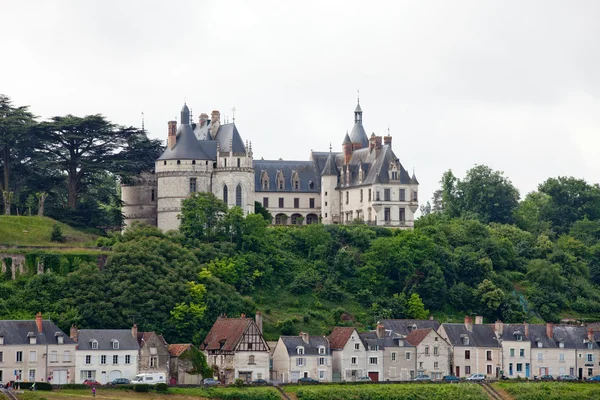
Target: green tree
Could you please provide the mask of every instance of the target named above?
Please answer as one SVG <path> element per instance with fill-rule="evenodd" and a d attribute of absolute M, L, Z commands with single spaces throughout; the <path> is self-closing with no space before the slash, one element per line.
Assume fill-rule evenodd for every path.
<path fill-rule="evenodd" d="M 417 293 L 413 293 L 410 297 L 407 302 L 407 317 L 414 319 L 427 319 L 429 316 L 429 310 L 426 310 L 422 300 Z"/>
<path fill-rule="evenodd" d="M 180 230 L 188 239 L 197 239 L 210 242 L 217 239 L 222 230 L 222 223 L 223 217 L 227 211 L 227 205 L 213 194 L 205 192 L 198 192 L 193 194 L 188 198 L 182 201 L 182 208 Z"/>
<path fill-rule="evenodd" d="M 514 219 L 516 224 L 522 229 L 535 234 L 540 234 L 549 231 L 551 226 L 550 222 L 542 218 L 547 214 L 550 201 L 550 196 L 542 192 L 530 192 L 520 203 L 514 213 Z"/>
<path fill-rule="evenodd" d="M 254 207 L 255 205 L 254 212 L 254 213 L 262 216 L 268 223 L 272 223 L 273 219 L 272 215 L 260 202 L 256 201 L 255 200 Z"/>
<path fill-rule="evenodd" d="M 188 282 L 189 294 L 189 301 L 177 303 L 170 313 L 175 328 L 180 337 L 191 337 L 193 342 L 199 344 L 202 338 L 198 336 L 199 332 L 196 327 L 202 322 L 207 306 L 206 307 L 205 298 L 207 290 L 204 284 L 192 281 Z M 200 273 L 199 278 L 204 279 L 209 272 L 205 270 Z"/>
<path fill-rule="evenodd" d="M 487 316 L 491 316 L 495 317 L 500 315 L 500 307 L 505 299 L 505 295 L 503 291 L 495 285 L 492 281 L 485 279 L 476 288 L 475 295 L 479 300 L 482 307 L 483 314 Z"/>

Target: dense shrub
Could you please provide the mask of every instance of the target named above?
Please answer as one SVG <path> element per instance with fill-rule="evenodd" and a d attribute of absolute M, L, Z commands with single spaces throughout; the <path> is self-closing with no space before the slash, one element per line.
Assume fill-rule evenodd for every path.
<path fill-rule="evenodd" d="M 233 385 L 234 386 L 240 388 L 238 387 L 243 387 L 244 385 L 244 381 L 241 379 L 236 379 Z"/>
<path fill-rule="evenodd" d="M 137 392 L 149 392 L 150 388 L 150 385 L 146 384 L 135 384 L 137 385 L 133 385 L 134 391 Z"/>
<path fill-rule="evenodd" d="M 169 386 L 165 383 L 159 383 L 155 385 L 155 390 L 158 392 L 164 393 L 168 392 L 169 388 Z"/>
<path fill-rule="evenodd" d="M 65 384 L 60 387 L 63 389 L 87 389 L 88 387 L 87 385 L 83 384 Z"/>

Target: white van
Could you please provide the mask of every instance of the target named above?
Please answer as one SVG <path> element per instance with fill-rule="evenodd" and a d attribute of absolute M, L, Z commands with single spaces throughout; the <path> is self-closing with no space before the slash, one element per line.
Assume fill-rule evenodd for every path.
<path fill-rule="evenodd" d="M 144 374 L 139 374 L 135 376 L 135 378 L 131 380 L 131 384 L 145 384 L 154 385 L 160 383 L 166 383 L 165 373 L 142 373 Z"/>

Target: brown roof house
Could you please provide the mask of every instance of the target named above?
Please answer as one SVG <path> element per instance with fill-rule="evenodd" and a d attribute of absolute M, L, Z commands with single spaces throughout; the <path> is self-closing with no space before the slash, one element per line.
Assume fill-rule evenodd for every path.
<path fill-rule="evenodd" d="M 135 324 L 132 328 L 132 335 L 136 338 L 139 345 L 138 369 L 138 373 L 152 373 L 163 372 L 167 376 L 169 376 L 169 367 L 170 355 L 168 349 L 168 344 L 161 334 L 160 336 L 154 332 L 138 332 L 138 328 Z"/>
<path fill-rule="evenodd" d="M 201 384 L 203 378 L 201 374 L 195 372 L 192 359 L 193 357 L 193 353 L 199 351 L 196 347 L 191 344 L 172 344 L 167 347 L 170 355 L 169 372 L 169 384 L 174 385 L 196 385 Z"/>
<path fill-rule="evenodd" d="M 365 347 L 356 329 L 352 327 L 335 327 L 328 338 L 331 350 L 332 358 L 332 379 L 334 382 L 345 381 L 355 381 L 362 377 L 367 376 L 367 359 Z"/>
<path fill-rule="evenodd" d="M 262 334 L 262 313 L 256 312 L 256 321 L 242 314 L 239 318 L 229 318 L 225 316 L 220 316 L 215 323 L 204 340 L 200 348 L 206 356 L 208 364 L 218 371 L 219 380 L 226 384 L 232 383 L 237 379 L 248 381 L 259 379 L 269 380 L 270 376 L 269 372 L 270 366 L 269 348 Z"/>
<path fill-rule="evenodd" d="M 433 328 L 413 329 L 405 338 L 406 342 L 416 347 L 416 361 L 417 375 L 428 375 L 433 379 L 440 379 L 444 376 L 450 374 L 451 345 L 438 333 Z"/>

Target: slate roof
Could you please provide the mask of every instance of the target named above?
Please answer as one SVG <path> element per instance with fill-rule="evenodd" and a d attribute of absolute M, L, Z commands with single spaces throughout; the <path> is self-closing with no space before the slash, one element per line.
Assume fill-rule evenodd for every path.
<path fill-rule="evenodd" d="M 137 336 L 137 340 L 140 347 L 144 347 L 146 343 L 151 337 L 156 332 L 138 332 Z M 159 341 L 165 345 L 169 345 L 168 344 L 162 335 L 157 335 Z"/>
<path fill-rule="evenodd" d="M 231 352 L 235 350 L 238 344 L 242 338 L 244 333 L 250 324 L 253 323 L 253 319 L 245 317 L 243 318 L 235 318 L 219 317 L 215 322 L 199 349 L 208 351 L 213 350 L 218 350 Z"/>
<path fill-rule="evenodd" d="M 465 346 L 484 347 L 501 347 L 499 342 L 496 338 L 493 325 L 485 324 L 473 324 L 472 332 L 469 332 L 463 323 L 444 323 L 443 326 L 448 338 L 448 340 L 453 346 L 457 347 L 464 346 L 463 337 L 466 336 L 469 338 L 469 344 Z"/>
<path fill-rule="evenodd" d="M 361 143 L 362 148 L 369 148 L 369 141 L 365 130 L 362 124 L 362 122 L 358 121 L 354 125 L 349 137 L 352 143 Z"/>
<path fill-rule="evenodd" d="M 525 328 L 523 324 L 504 324 L 503 331 L 502 340 L 511 341 L 516 341 L 515 332 L 522 332 L 524 341 L 529 340 L 533 349 L 538 347 L 538 342 L 541 342 L 543 348 L 559 348 L 559 344 L 562 340 L 565 348 L 574 349 L 587 349 L 587 327 L 568 325 L 554 325 L 553 330 L 552 338 L 548 337 L 546 325 L 540 324 L 529 324 L 529 336 L 524 336 Z M 593 345 L 593 349 L 600 348 L 594 340 Z"/>
<path fill-rule="evenodd" d="M 336 165 L 335 156 L 331 153 L 330 153 L 324 166 L 321 172 L 322 177 L 323 176 L 339 176 L 339 171 Z"/>
<path fill-rule="evenodd" d="M 320 169 L 318 172 L 314 161 L 294 161 L 272 160 L 253 160 L 253 166 L 255 173 L 255 192 L 299 192 L 320 193 Z M 293 190 L 292 185 L 292 175 L 294 170 L 298 173 L 300 181 L 300 190 Z M 283 173 L 284 177 L 284 190 L 277 190 L 277 173 L 280 169 Z M 263 170 L 266 170 L 269 178 L 269 189 L 262 189 L 261 178 Z M 310 187 L 310 182 L 314 183 L 312 189 Z"/>
<path fill-rule="evenodd" d="M 119 350 L 139 350 L 140 347 L 136 338 L 133 337 L 130 329 L 123 330 L 113 329 L 100 329 L 96 330 L 78 330 L 77 350 L 91 350 L 95 351 L 100 350 L 113 350 L 112 342 L 116 339 L 119 343 Z M 98 343 L 98 349 L 92 349 L 92 340 L 96 340 Z"/>
<path fill-rule="evenodd" d="M 183 353 L 189 348 L 194 346 L 191 344 L 172 344 L 168 346 L 168 350 L 171 356 L 176 357 L 178 357 Z"/>
<path fill-rule="evenodd" d="M 403 319 L 389 319 L 385 320 L 378 321 L 378 323 L 383 324 L 386 330 L 390 330 L 395 333 L 406 336 L 411 332 L 413 325 L 416 325 L 416 329 L 421 329 L 430 328 L 436 331 L 440 325 L 438 321 L 434 320 L 425 320 Z"/>
<path fill-rule="evenodd" d="M 230 139 L 232 142 L 233 153 L 241 153 L 246 154 L 246 151 L 244 143 L 234 123 L 230 123 L 228 124 L 224 124 L 220 126 L 215 139 L 219 142 L 220 151 L 225 152 L 230 152 Z"/>
<path fill-rule="evenodd" d="M 363 332 L 365 333 L 360 333 L 359 335 L 366 349 L 367 348 L 368 350 L 368 346 L 373 346 L 375 345 L 379 346 L 380 351 L 381 350 L 385 349 L 386 345 L 385 337 L 379 338 L 376 333 L 377 332 Z M 392 343 L 388 341 L 387 345 L 392 345 Z"/>
<path fill-rule="evenodd" d="M 331 333 L 328 337 L 331 349 L 342 349 L 350 338 L 352 334 L 356 329 L 352 327 L 335 327 Z"/>
<path fill-rule="evenodd" d="M 424 329 L 417 329 L 410 332 L 406 337 L 406 341 L 414 346 L 418 346 L 433 329 L 431 328 L 426 328 Z"/>
<path fill-rule="evenodd" d="M 281 336 L 280 338 L 287 349 L 288 355 L 293 356 L 297 356 L 297 348 L 300 346 L 304 346 L 304 355 L 319 355 L 318 350 L 319 346 L 324 346 L 326 350 L 326 355 L 330 355 L 330 348 L 328 340 L 322 336 L 309 336 L 309 343 L 304 342 L 300 336 Z"/>
<path fill-rule="evenodd" d="M 207 154 L 205 150 L 210 151 L 210 146 L 203 145 L 202 143 L 207 141 L 199 141 L 196 137 L 190 125 L 188 124 L 180 124 L 177 133 L 176 143 L 172 149 L 167 147 L 163 154 L 159 158 L 158 160 L 190 159 L 203 160 L 216 160 L 216 143 L 213 145 L 215 150 L 213 154 Z"/>
<path fill-rule="evenodd" d="M 20 345 L 29 344 L 28 333 L 32 332 L 36 338 L 36 344 L 58 344 L 57 336 L 62 335 L 64 344 L 74 344 L 75 342 L 71 339 L 50 320 L 42 320 L 42 333 L 38 332 L 36 320 L 0 320 L 0 336 L 4 337 L 4 345 Z"/>

